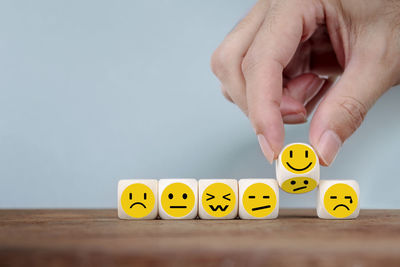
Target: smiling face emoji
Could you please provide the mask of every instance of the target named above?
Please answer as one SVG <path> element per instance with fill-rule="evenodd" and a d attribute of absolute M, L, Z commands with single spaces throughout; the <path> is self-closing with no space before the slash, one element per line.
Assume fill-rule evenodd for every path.
<path fill-rule="evenodd" d="M 328 212 L 328 213 L 337 218 L 342 218 L 350 216 L 357 208 L 358 204 L 358 199 L 357 194 L 354 189 L 350 186 L 342 183 L 338 183 L 333 185 L 326 190 L 324 197 L 324 204 L 325 208 Z"/>
<path fill-rule="evenodd" d="M 205 211 L 210 215 L 214 217 L 223 217 L 231 213 L 234 208 L 236 203 L 236 199 L 235 194 L 231 187 L 223 183 L 213 183 L 206 188 L 203 192 L 202 199 L 202 204 Z"/>
<path fill-rule="evenodd" d="M 146 216 L 154 209 L 155 203 L 155 198 L 154 194 L 150 188 L 146 185 L 139 183 L 135 183 L 137 184 L 132 184 L 125 188 L 121 196 L 121 205 L 126 214 L 132 217 L 137 218 L 142 218 Z"/>
<path fill-rule="evenodd" d="M 317 159 L 316 155 L 313 149 L 307 145 L 301 144 L 292 144 L 294 145 L 287 146 L 283 152 L 282 151 L 281 159 L 283 166 L 290 172 L 297 174 L 303 174 L 308 172 L 313 169 L 316 163 Z"/>
<path fill-rule="evenodd" d="M 262 183 L 256 183 L 249 186 L 244 192 L 242 201 L 245 209 L 250 215 L 259 218 L 268 216 L 275 209 L 277 201 L 275 192 L 269 185 Z"/>
<path fill-rule="evenodd" d="M 161 198 L 161 202 L 163 210 L 169 215 L 173 217 L 183 217 L 187 215 L 191 212 L 194 207 L 195 203 L 195 197 L 193 192 L 191 188 L 187 185 L 183 183 L 172 183 L 166 187 L 162 193 Z"/>

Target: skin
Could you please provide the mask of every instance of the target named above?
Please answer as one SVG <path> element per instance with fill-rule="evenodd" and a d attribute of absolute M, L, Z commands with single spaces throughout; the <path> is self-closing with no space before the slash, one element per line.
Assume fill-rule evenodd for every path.
<path fill-rule="evenodd" d="M 227 99 L 237 105 L 250 119 L 266 158 L 271 162 L 279 155 L 284 143 L 284 123 L 304 123 L 315 108 L 316 109 L 310 124 L 309 140 L 312 146 L 316 149 L 322 165 L 330 165 L 334 160 L 343 142 L 353 134 L 363 121 L 368 111 L 382 94 L 400 82 L 400 0 L 259 0 L 249 13 L 226 37 L 213 54 L 211 61 L 212 70 L 221 82 L 222 92 Z"/>

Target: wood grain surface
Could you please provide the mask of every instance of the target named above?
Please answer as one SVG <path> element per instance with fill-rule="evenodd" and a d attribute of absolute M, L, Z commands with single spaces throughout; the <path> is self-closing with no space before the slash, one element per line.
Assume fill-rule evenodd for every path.
<path fill-rule="evenodd" d="M 324 220 L 316 218 L 315 210 L 281 210 L 278 220 L 160 220 L 138 221 L 118 220 L 116 210 L 0 210 L 0 266 L 186 266 L 400 266 L 400 210 L 362 210 L 359 218 L 354 220 Z"/>

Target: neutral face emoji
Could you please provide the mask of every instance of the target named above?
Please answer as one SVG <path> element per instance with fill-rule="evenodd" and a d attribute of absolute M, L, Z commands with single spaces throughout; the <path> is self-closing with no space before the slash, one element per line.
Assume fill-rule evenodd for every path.
<path fill-rule="evenodd" d="M 174 217 L 182 217 L 187 215 L 191 212 L 194 207 L 195 203 L 195 197 L 193 192 L 191 188 L 187 185 L 183 183 L 172 183 L 166 187 L 162 193 L 161 198 L 162 207 L 167 214 Z"/>
<path fill-rule="evenodd" d="M 155 198 L 154 194 L 150 188 L 146 185 L 139 183 L 135 183 L 137 184 L 132 184 L 127 187 L 123 192 L 121 196 L 121 205 L 124 211 L 130 216 L 136 218 L 141 218 L 147 216 L 154 208 L 155 202 Z"/>
<path fill-rule="evenodd" d="M 313 150 L 309 147 L 303 144 L 294 144 L 285 148 L 285 149 L 282 153 L 281 160 L 284 167 L 289 171 L 296 174 L 303 174 L 308 172 L 313 169 L 316 163 L 317 158 Z"/>
<path fill-rule="evenodd" d="M 269 215 L 275 209 L 277 201 L 276 200 L 276 195 L 273 189 L 269 185 L 262 183 L 256 183 L 249 186 L 244 192 L 242 201 L 245 209 L 251 216 L 258 217 L 265 217 Z"/>
<path fill-rule="evenodd" d="M 213 183 L 206 188 L 203 192 L 202 199 L 202 204 L 205 211 L 210 215 L 216 217 L 223 217 L 231 213 L 234 208 L 236 203 L 236 199 L 235 194 L 231 187 L 223 183 Z"/>
<path fill-rule="evenodd" d="M 358 198 L 356 193 L 354 189 L 350 186 L 342 183 L 332 185 L 325 193 L 324 198 L 324 204 L 325 208 L 328 212 L 328 213 L 337 218 L 342 218 L 347 217 L 353 213 L 357 209 L 358 203 Z"/>
<path fill-rule="evenodd" d="M 305 193 L 310 191 L 314 189 L 317 185 L 316 181 L 313 179 L 306 177 L 295 177 L 290 179 L 289 179 L 284 182 L 283 183 L 281 187 L 283 190 L 289 193 L 298 194 Z"/>

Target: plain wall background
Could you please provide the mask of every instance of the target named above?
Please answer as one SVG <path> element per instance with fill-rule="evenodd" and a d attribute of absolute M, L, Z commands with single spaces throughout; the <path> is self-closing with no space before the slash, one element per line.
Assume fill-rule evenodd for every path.
<path fill-rule="evenodd" d="M 225 36 L 254 3 L 242 0 L 204 1 L 37 1 L 5 1 L 0 1 L 0 208 L 89 207 L 116 207 L 117 183 L 118 179 L 179 177 L 214 178 L 274 177 L 274 167 L 269 165 L 262 155 L 250 124 L 237 108 L 222 97 L 217 79 L 212 75 L 209 66 L 210 55 Z M 357 179 L 361 187 L 361 204 L 363 208 L 400 208 L 400 184 L 398 155 L 400 146 L 399 102 L 400 96 L 399 88 L 394 88 L 381 98 L 368 115 L 363 125 L 345 145 L 332 167 L 321 169 L 321 178 L 342 178 Z M 315 207 L 315 191 L 305 195 L 289 195 L 281 192 L 281 207 Z M 299 141 L 308 142 L 308 124 L 286 127 L 286 143 Z"/>

